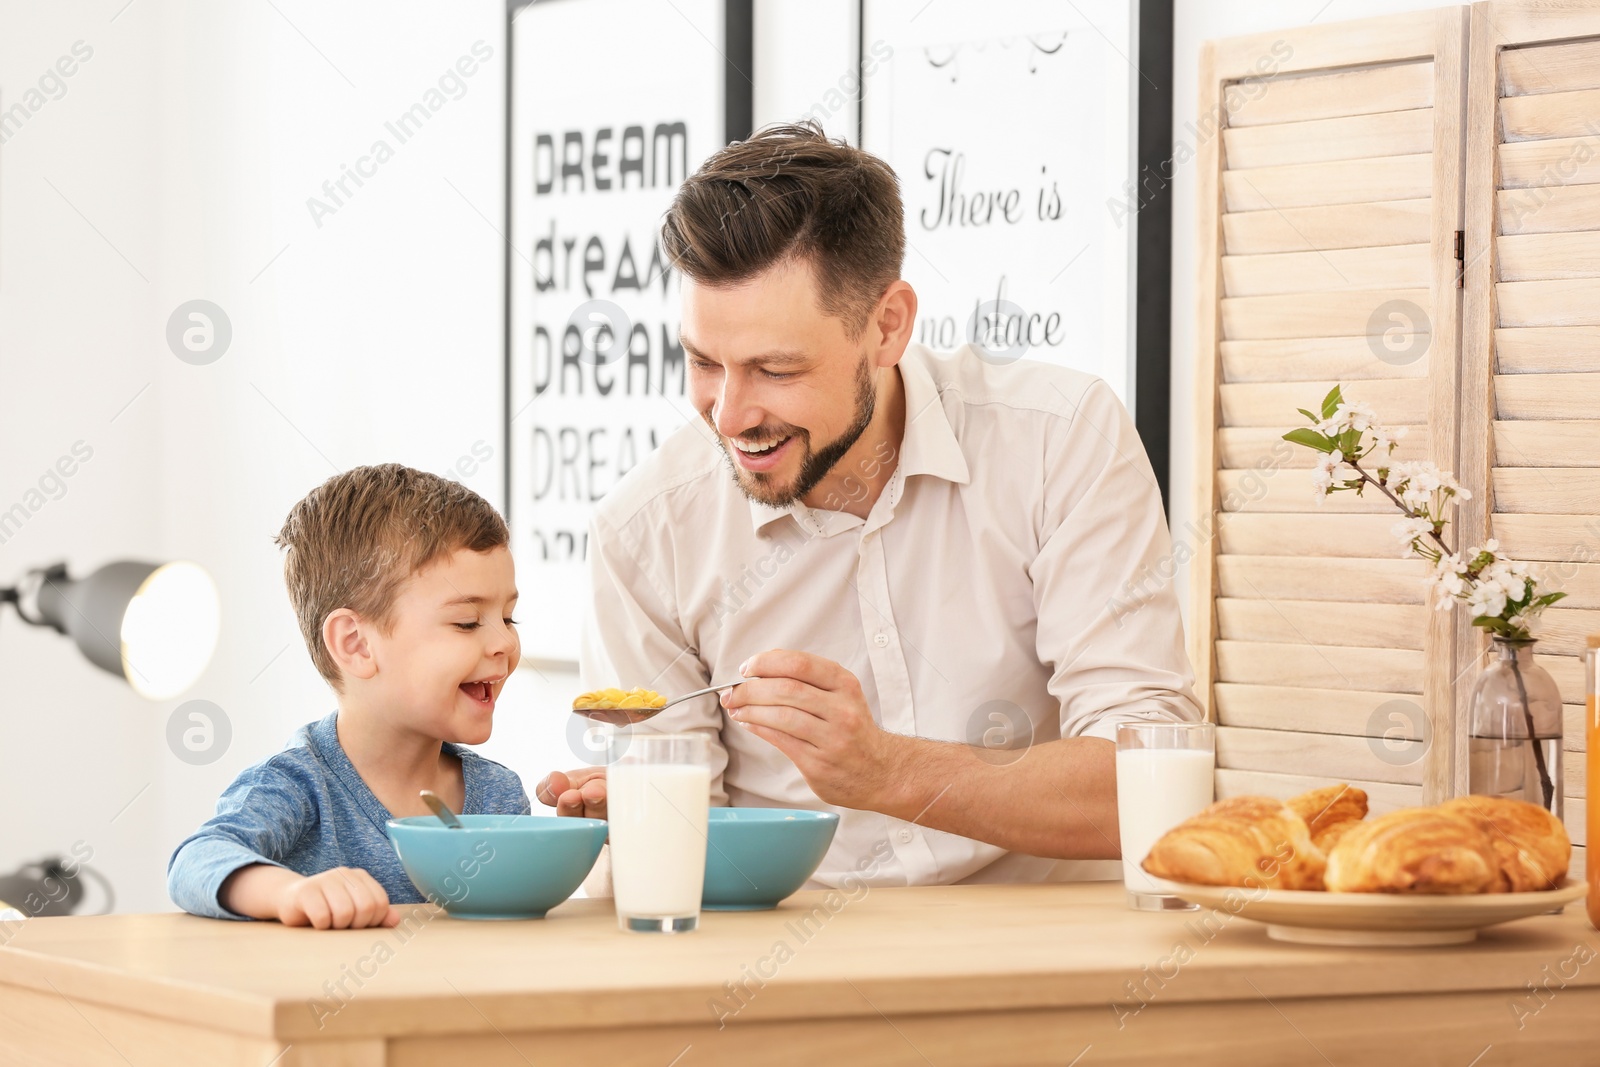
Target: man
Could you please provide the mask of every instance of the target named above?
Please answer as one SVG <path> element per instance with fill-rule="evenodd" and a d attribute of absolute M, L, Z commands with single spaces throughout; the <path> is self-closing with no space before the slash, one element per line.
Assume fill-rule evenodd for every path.
<path fill-rule="evenodd" d="M 1174 590 L 1147 577 L 1171 547 L 1153 474 L 1127 413 L 1102 381 L 1030 361 L 999 365 L 971 346 L 942 357 L 911 341 L 918 299 L 900 275 L 906 239 L 897 181 L 888 165 L 807 125 L 773 127 L 717 153 L 681 188 L 662 226 L 662 244 L 682 277 L 681 333 L 692 400 L 705 422 L 684 427 L 624 478 L 596 509 L 589 542 L 594 592 L 582 663 L 585 685 L 645 686 L 671 695 L 745 676 L 755 678 L 724 695 L 683 703 L 634 730 L 706 732 L 713 739 L 713 803 L 836 810 L 841 826 L 815 880 L 834 886 L 849 872 L 884 885 L 1117 877 L 1118 846 L 1113 741 L 1120 721 L 1199 718 Z M 561 815 L 605 816 L 604 769 L 551 773 L 536 792 Z"/>

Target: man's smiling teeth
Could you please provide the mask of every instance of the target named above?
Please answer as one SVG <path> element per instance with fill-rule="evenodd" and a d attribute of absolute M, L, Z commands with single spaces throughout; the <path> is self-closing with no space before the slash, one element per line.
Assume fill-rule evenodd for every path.
<path fill-rule="evenodd" d="M 784 438 L 770 444 L 762 446 L 751 445 L 734 439 L 733 444 L 742 452 L 746 454 L 757 455 L 771 451 L 786 442 L 789 438 Z"/>

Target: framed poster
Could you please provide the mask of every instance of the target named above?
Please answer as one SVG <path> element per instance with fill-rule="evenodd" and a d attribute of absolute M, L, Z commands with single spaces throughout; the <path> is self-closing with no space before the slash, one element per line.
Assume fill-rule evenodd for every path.
<path fill-rule="evenodd" d="M 587 597 L 586 536 L 590 509 L 620 478 L 669 434 L 697 415 L 687 401 L 684 355 L 678 341 L 679 281 L 658 250 L 659 221 L 685 177 L 730 140 L 749 135 L 751 102 L 751 0 L 541 0 L 525 3 L 508 2 L 506 341 L 505 362 L 506 504 L 521 585 L 540 610 L 528 612 L 520 627 L 527 660 L 574 664 Z"/>
<path fill-rule="evenodd" d="M 861 0 L 861 145 L 889 163 L 901 178 L 907 228 L 906 276 L 920 297 L 914 339 L 939 350 L 980 343 L 997 363 L 1022 357 L 1079 369 L 1103 378 L 1137 417 L 1159 479 L 1165 488 L 1169 373 L 1168 286 L 1170 223 L 1164 183 L 1136 182 L 1150 151 L 1158 164 L 1171 145 L 1171 4 L 1118 0 L 1065 4 L 1050 0 L 1010 0 L 997 4 L 905 4 L 889 0 Z M 1156 126 L 1142 151 L 1141 119 Z M 1160 81 L 1141 72 L 1147 63 Z"/>

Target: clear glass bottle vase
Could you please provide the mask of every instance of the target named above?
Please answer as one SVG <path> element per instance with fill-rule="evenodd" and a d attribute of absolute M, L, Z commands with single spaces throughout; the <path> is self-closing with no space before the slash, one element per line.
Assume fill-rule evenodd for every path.
<path fill-rule="evenodd" d="M 1477 678 L 1473 691 L 1469 743 L 1469 789 L 1472 794 L 1505 797 L 1537 804 L 1561 818 L 1563 814 L 1563 705 L 1552 675 L 1534 662 L 1534 640 L 1513 640 L 1496 635 L 1490 650 L 1490 661 Z"/>

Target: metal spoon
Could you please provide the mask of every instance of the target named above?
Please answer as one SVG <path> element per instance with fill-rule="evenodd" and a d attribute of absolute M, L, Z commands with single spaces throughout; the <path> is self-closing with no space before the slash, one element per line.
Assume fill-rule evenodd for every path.
<path fill-rule="evenodd" d="M 465 828 L 456 815 L 445 802 L 432 791 L 424 789 L 420 791 L 421 798 L 429 807 L 442 823 L 451 829 L 460 830 Z"/>
<path fill-rule="evenodd" d="M 616 726 L 629 725 L 645 721 L 676 704 L 695 698 L 728 690 L 749 681 L 760 680 L 756 677 L 744 677 L 733 681 L 700 689 L 671 698 L 662 706 L 651 708 L 572 708 L 574 714 L 582 715 L 592 720 Z"/>

